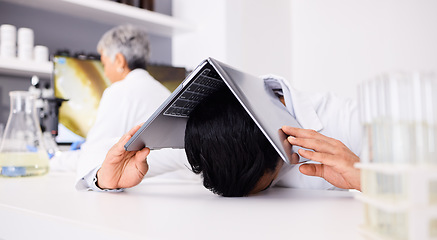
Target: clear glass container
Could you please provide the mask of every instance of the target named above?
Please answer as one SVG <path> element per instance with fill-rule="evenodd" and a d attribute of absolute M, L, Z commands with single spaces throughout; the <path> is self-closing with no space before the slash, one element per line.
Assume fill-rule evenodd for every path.
<path fill-rule="evenodd" d="M 12 91 L 10 94 L 10 113 L 0 148 L 0 176 L 7 177 L 18 177 L 44 175 L 49 171 L 49 162 L 48 155 L 44 146 L 42 138 L 42 134 L 37 115 L 35 105 L 35 98 L 31 93 L 23 91 Z"/>
<path fill-rule="evenodd" d="M 359 91 L 360 113 L 365 133 L 365 139 L 363 147 L 364 151 L 362 161 L 364 163 L 380 163 L 401 164 L 424 165 L 437 165 L 437 93 L 437 75 L 430 73 L 395 73 L 393 74 L 384 74 L 379 76 L 374 79 L 363 82 L 360 86 Z"/>
<path fill-rule="evenodd" d="M 365 225 L 373 232 L 382 237 L 388 237 L 386 239 L 407 240 L 409 235 L 408 215 L 406 212 L 388 212 L 370 205 L 366 204 L 364 205 L 365 213 Z"/>
<path fill-rule="evenodd" d="M 429 225 L 430 234 L 429 232 L 430 238 L 437 238 L 437 217 L 436 219 L 432 219 L 430 222 L 430 227 Z"/>
<path fill-rule="evenodd" d="M 367 196 L 379 201 L 395 203 L 398 202 L 408 201 L 410 193 L 408 192 L 409 184 L 409 176 L 406 172 L 392 173 L 386 173 L 378 172 L 373 170 L 365 169 L 361 169 L 362 188 L 362 192 Z"/>

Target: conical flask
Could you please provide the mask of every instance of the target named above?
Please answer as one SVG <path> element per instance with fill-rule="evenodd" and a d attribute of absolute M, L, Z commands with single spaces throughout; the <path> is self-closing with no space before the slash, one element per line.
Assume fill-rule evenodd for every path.
<path fill-rule="evenodd" d="M 31 93 L 24 91 L 12 91 L 10 94 L 10 113 L 1 144 L 0 151 L 0 176 L 7 177 L 18 177 L 44 175 L 48 172 L 49 164 L 48 155 L 43 145 L 42 134 L 37 116 L 35 104 L 35 97 Z"/>

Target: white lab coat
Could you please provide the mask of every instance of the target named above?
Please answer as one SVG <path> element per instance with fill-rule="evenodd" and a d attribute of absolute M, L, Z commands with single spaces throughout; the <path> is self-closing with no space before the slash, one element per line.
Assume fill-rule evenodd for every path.
<path fill-rule="evenodd" d="M 289 111 L 297 120 L 303 128 L 315 130 L 329 137 L 337 139 L 341 141 L 359 157 L 361 150 L 362 132 L 360 124 L 356 105 L 353 101 L 339 98 L 331 94 L 326 94 L 306 93 L 300 92 L 290 87 L 280 78 L 268 76 L 264 78 L 276 79 L 282 87 L 286 87 L 290 90 L 283 92 L 289 96 L 284 96 Z M 189 169 L 189 165 L 183 150 L 162 149 L 164 150 L 152 151 L 148 157 L 149 170 L 145 177 L 150 177 L 174 171 L 183 171 L 187 173 L 185 176 L 195 176 Z M 118 139 L 113 139 L 106 141 L 100 141 L 91 151 L 87 151 L 87 161 L 81 161 L 88 166 L 81 165 L 78 170 L 76 189 L 82 189 L 99 190 L 95 185 L 95 175 L 106 155 L 107 151 Z M 284 164 L 272 186 L 277 186 L 297 188 L 322 189 L 336 189 L 322 178 L 306 176 L 299 172 L 298 165 L 288 165 Z"/>
<path fill-rule="evenodd" d="M 123 80 L 114 83 L 105 90 L 103 94 L 99 105 L 95 122 L 93 126 L 88 133 L 86 141 L 91 142 L 99 141 L 104 138 L 120 137 L 136 125 L 140 124 L 148 119 L 151 114 L 155 111 L 170 94 L 169 90 L 157 81 L 146 71 L 142 69 L 135 69 L 128 74 Z"/>
<path fill-rule="evenodd" d="M 162 103 L 170 94 L 169 90 L 152 77 L 148 72 L 142 69 L 134 69 L 122 80 L 114 83 L 105 90 L 100 101 L 94 125 L 87 134 L 86 142 L 82 146 L 81 150 L 62 153 L 51 160 L 51 167 L 56 170 L 64 168 L 76 169 L 77 161 L 88 161 L 81 156 L 88 147 L 98 144 L 102 139 L 119 138 L 135 126 L 147 120 L 150 116 Z"/>

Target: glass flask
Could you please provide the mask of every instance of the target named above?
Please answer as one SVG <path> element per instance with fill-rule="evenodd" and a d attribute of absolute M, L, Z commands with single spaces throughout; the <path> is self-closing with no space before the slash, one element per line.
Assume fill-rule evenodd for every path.
<path fill-rule="evenodd" d="M 0 148 L 0 176 L 7 177 L 18 177 L 44 175 L 49 171 L 49 161 L 47 153 L 43 143 L 41 130 L 37 116 L 35 104 L 35 97 L 31 93 L 24 91 L 13 91 L 9 93 L 10 95 L 10 113 Z"/>

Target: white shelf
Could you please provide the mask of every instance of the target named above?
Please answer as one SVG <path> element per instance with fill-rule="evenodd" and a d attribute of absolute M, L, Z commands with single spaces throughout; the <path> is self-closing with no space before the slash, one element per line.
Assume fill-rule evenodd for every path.
<path fill-rule="evenodd" d="M 127 23 L 143 27 L 148 30 L 149 33 L 167 37 L 171 37 L 177 34 L 189 32 L 194 30 L 194 26 L 166 15 L 107 0 L 0 0 L 39 9 L 63 14 L 102 23 L 114 25 L 127 24 Z"/>
<path fill-rule="evenodd" d="M 26 61 L 22 61 L 18 59 L 6 59 L 0 58 L 0 74 L 3 74 L 24 77 L 30 77 L 34 75 L 44 78 L 50 78 L 52 74 L 53 70 L 53 62 L 42 62 Z"/>

